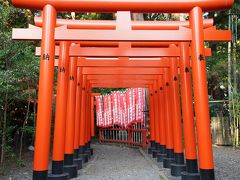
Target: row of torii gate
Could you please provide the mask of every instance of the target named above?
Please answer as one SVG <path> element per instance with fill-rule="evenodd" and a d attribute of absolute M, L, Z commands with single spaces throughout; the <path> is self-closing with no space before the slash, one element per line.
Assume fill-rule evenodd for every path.
<path fill-rule="evenodd" d="M 214 179 L 214 166 L 213 162 L 206 74 L 206 57 L 211 55 L 211 49 L 204 48 L 204 42 L 219 41 L 231 41 L 231 32 L 227 30 L 216 30 L 211 19 L 203 20 L 202 11 L 212 11 L 228 9 L 233 5 L 234 0 L 85 0 L 12 0 L 13 5 L 20 8 L 26 8 L 38 10 L 43 10 L 43 18 L 35 18 L 36 26 L 30 26 L 26 29 L 13 29 L 13 40 L 41 40 L 41 48 L 36 48 L 36 55 L 40 56 L 40 69 L 38 103 L 33 175 L 33 180 L 56 179 L 65 179 L 76 177 L 76 167 L 75 163 L 87 153 L 91 154 L 90 142 L 94 132 L 94 123 L 92 115 L 93 99 L 92 88 L 107 88 L 144 87 L 149 89 L 150 99 L 150 134 L 151 146 L 148 150 L 167 166 L 171 167 L 174 176 L 185 169 L 184 161 L 186 160 L 186 172 L 182 174 L 182 179 L 195 179 L 210 180 Z M 95 21 L 66 20 L 56 19 L 57 11 L 92 12 L 116 12 L 116 20 L 112 21 L 107 20 Z M 141 13 L 149 12 L 174 13 L 189 13 L 190 21 L 131 21 L 130 12 Z M 52 101 L 54 66 L 58 66 L 58 75 L 53 147 L 52 164 L 52 172 L 48 174 L 50 139 L 50 132 L 52 112 Z M 182 134 L 182 123 L 184 131 L 184 148 Z M 194 97 L 194 111 L 193 106 L 192 93 Z M 198 165 L 200 170 L 200 177 L 198 173 Z M 193 118 L 196 117 L 196 125 Z"/>

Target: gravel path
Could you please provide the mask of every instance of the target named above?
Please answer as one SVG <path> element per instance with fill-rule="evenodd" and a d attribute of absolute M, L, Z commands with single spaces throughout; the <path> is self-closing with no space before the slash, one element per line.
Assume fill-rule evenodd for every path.
<path fill-rule="evenodd" d="M 214 155 L 215 171 L 216 179 L 221 180 L 240 180 L 240 150 L 235 150 L 231 147 L 221 147 L 215 146 L 213 147 L 214 151 Z"/>
<path fill-rule="evenodd" d="M 213 146 L 213 151 L 215 167 L 215 174 L 216 180 L 240 180 L 240 151 L 239 149 L 235 149 L 235 151 L 232 147 L 218 146 Z M 171 176 L 170 171 L 169 169 L 164 169 L 162 163 L 157 163 L 156 160 L 151 158 L 151 157 L 149 154 L 148 157 L 153 160 L 151 161 L 158 166 L 160 170 L 164 175 L 166 177 L 170 180 L 181 180 L 181 178 L 179 177 L 175 177 Z"/>
<path fill-rule="evenodd" d="M 152 162 L 147 159 L 142 155 L 138 149 L 134 149 L 125 147 L 120 147 L 109 145 L 91 145 L 94 149 L 94 155 L 93 159 L 83 170 L 79 171 L 79 180 L 156 180 L 165 179 L 160 172 L 157 167 L 154 166 Z"/>
<path fill-rule="evenodd" d="M 89 162 L 90 163 L 85 164 L 83 169 L 78 172 L 79 176 L 76 180 L 161 180 L 165 179 L 174 180 L 179 180 L 182 178 L 175 178 L 171 177 L 169 169 L 162 168 L 162 164 L 157 163 L 156 160 L 152 159 L 145 151 L 141 151 L 138 149 L 123 147 L 112 145 L 105 145 L 96 143 L 91 146 L 94 148 L 94 155 Z M 215 174 L 217 180 L 240 180 L 240 150 L 235 150 L 230 147 L 213 146 L 214 153 L 215 165 Z M 20 168 L 16 166 L 16 161 L 14 162 L 3 170 L 0 170 L 0 180 L 30 180 L 32 177 L 32 159 L 33 153 L 28 152 L 25 157 L 26 167 Z"/>

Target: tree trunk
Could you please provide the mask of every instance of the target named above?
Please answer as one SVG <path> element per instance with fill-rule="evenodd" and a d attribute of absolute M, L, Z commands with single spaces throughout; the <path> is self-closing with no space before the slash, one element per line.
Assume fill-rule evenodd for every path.
<path fill-rule="evenodd" d="M 231 99 L 232 93 L 231 78 L 232 66 L 232 59 L 231 61 L 232 55 L 231 57 L 232 53 L 231 55 L 232 51 L 231 52 L 232 47 L 232 43 L 230 42 L 228 42 L 228 98 L 229 102 L 228 100 L 229 108 L 229 119 L 231 123 L 232 121 L 232 103 L 231 101 L 232 97 Z M 229 15 L 228 29 L 231 30 L 231 26 L 232 22 L 231 20 L 231 16 Z M 231 14 L 231 10 L 229 10 L 229 14 Z"/>
<path fill-rule="evenodd" d="M 35 130 L 36 128 L 36 113 L 37 101 L 36 94 L 37 96 L 37 91 L 35 88 L 34 97 L 34 102 L 33 113 L 34 113 L 33 117 L 34 115 L 33 120 L 33 126 Z M 35 133 L 33 133 L 32 140 L 32 145 L 34 145 L 34 138 L 35 140 L 34 136 L 35 138 Z"/>
<path fill-rule="evenodd" d="M 234 35 L 233 42 L 233 90 L 234 94 L 237 94 L 238 90 L 238 76 L 237 63 L 238 65 L 237 60 L 237 56 L 236 58 L 237 52 L 236 53 L 237 49 L 237 47 L 236 49 L 237 43 L 237 31 L 238 33 L 237 27 L 238 19 L 237 15 L 234 15 L 233 18 L 233 37 Z"/>
<path fill-rule="evenodd" d="M 4 111 L 3 127 L 2 130 L 2 137 L 1 142 L 2 140 L 1 152 L 1 156 L 0 161 L 1 167 L 3 166 L 5 157 L 5 153 L 6 139 L 6 135 L 7 121 L 7 117 L 8 101 L 8 88 L 5 95 Z"/>
<path fill-rule="evenodd" d="M 22 148 L 23 144 L 24 130 L 26 124 L 29 117 L 30 102 L 30 94 L 29 92 L 28 100 L 27 111 L 25 119 L 23 123 L 21 134 L 20 139 L 19 155 L 19 160 L 23 159 L 22 158 Z M 29 90 L 29 87 L 28 88 Z"/>

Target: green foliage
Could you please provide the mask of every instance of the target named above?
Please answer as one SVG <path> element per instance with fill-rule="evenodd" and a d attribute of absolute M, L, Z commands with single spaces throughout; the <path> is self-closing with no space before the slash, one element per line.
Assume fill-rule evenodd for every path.
<path fill-rule="evenodd" d="M 23 160 L 18 159 L 16 162 L 18 168 L 21 168 L 26 166 L 26 162 Z"/>
<path fill-rule="evenodd" d="M 228 71 L 227 66 L 228 68 L 227 59 L 227 54 L 225 48 L 219 50 L 217 50 L 212 57 L 208 58 L 207 61 L 207 71 L 208 79 L 209 95 L 215 100 L 220 100 L 227 99 L 227 96 L 224 95 L 227 94 L 227 89 L 228 88 L 224 89 L 219 88 L 222 86 L 227 87 L 228 79 Z M 222 44 L 222 46 L 227 46 L 224 44 Z"/>
<path fill-rule="evenodd" d="M 111 13 L 77 13 L 79 12 L 75 13 L 75 19 L 84 20 L 100 20 L 98 19 L 105 20 L 112 20 L 114 19 L 114 15 Z M 58 13 L 58 18 L 71 19 L 72 19 L 72 14 L 69 12 L 60 12 L 62 13 Z"/>
<path fill-rule="evenodd" d="M 109 94 L 113 91 L 124 91 L 127 89 L 125 88 L 95 88 L 94 90 L 93 88 L 93 93 L 99 93 L 103 95 Z"/>
<path fill-rule="evenodd" d="M 33 132 L 32 127 L 28 126 L 22 127 L 26 114 L 28 101 L 36 98 L 35 93 L 38 81 L 39 61 L 34 54 L 36 42 L 13 41 L 11 38 L 12 28 L 15 27 L 27 27 L 28 23 L 32 22 L 32 16 L 33 18 L 32 11 L 13 8 L 8 1 L 5 0 L 0 2 L 1 3 L 0 8 L 0 56 L 0 125 L 1 151 L 8 156 L 12 157 L 12 153 L 17 146 L 18 137 L 19 131 L 23 131 L 28 134 Z M 29 122 L 34 118 L 30 118 L 28 123 L 32 125 L 33 123 Z M 28 98 L 30 94 L 31 99 Z M 3 159 L 6 159 L 4 155 Z"/>

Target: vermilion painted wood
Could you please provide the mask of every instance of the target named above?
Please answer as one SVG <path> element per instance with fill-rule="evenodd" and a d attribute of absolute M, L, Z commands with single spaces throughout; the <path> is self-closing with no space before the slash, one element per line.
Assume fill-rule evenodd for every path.
<path fill-rule="evenodd" d="M 136 41 L 148 41 L 153 42 L 162 41 L 167 42 L 192 41 L 192 30 L 187 28 L 178 30 L 147 30 L 87 30 L 75 29 L 55 28 L 55 40 L 58 41 L 131 41 L 129 42 Z M 13 28 L 12 39 L 19 40 L 41 40 L 41 36 L 42 32 L 41 28 L 30 28 L 26 29 L 18 28 Z M 231 41 L 231 31 L 227 30 L 204 29 L 204 41 Z"/>
<path fill-rule="evenodd" d="M 211 141 L 210 118 L 208 100 L 207 76 L 206 71 L 206 61 L 204 53 L 204 38 L 202 18 L 202 12 L 201 8 L 197 7 L 190 12 L 190 18 L 191 26 L 193 30 L 193 40 L 191 44 L 192 50 L 192 74 L 193 78 L 194 96 L 194 102 L 196 117 L 196 124 L 198 143 L 198 147 L 199 165 L 201 170 L 213 171 L 214 167 L 213 162 L 212 143 Z M 212 173 L 215 174 L 212 172 L 207 175 L 211 175 L 204 178 L 211 179 L 215 177 L 211 177 Z"/>
<path fill-rule="evenodd" d="M 73 155 L 74 151 L 74 139 L 75 131 L 74 133 L 75 127 L 75 119 L 76 101 L 76 95 L 77 77 L 77 58 L 72 58 L 74 57 L 70 58 L 69 67 L 68 94 L 67 107 L 66 126 L 65 146 L 65 154 L 72 155 Z"/>
<path fill-rule="evenodd" d="M 92 68 L 84 67 L 82 73 L 86 75 L 102 75 L 119 74 L 132 75 L 130 74 L 138 75 L 147 74 L 152 75 L 163 74 L 163 72 L 162 68 L 106 68 L 108 67 L 102 68 L 103 67 Z"/>
<path fill-rule="evenodd" d="M 126 84 L 126 86 L 128 85 L 135 87 L 140 85 L 153 84 L 154 80 L 146 80 L 140 81 L 142 80 L 137 81 L 131 80 L 127 80 L 119 82 L 120 81 L 113 80 L 105 82 L 106 81 L 102 82 L 104 81 L 101 82 L 101 80 L 93 80 L 89 81 L 86 81 L 90 83 L 91 83 L 91 84 L 93 88 L 94 84 L 110 85 L 114 85 L 112 86 L 116 85 L 118 86 Z"/>
<path fill-rule="evenodd" d="M 81 47 L 119 47 L 120 45 L 121 44 L 126 43 L 130 43 L 132 48 L 147 47 L 169 47 L 169 42 L 147 42 L 149 41 L 141 42 L 123 42 L 107 41 L 72 41 L 75 43 L 79 43 Z"/>
<path fill-rule="evenodd" d="M 125 1 L 119 0 L 37 0 L 39 1 L 33 0 L 12 0 L 13 5 L 16 7 L 32 9 L 42 10 L 45 5 L 49 4 L 55 7 L 59 11 L 65 11 L 88 12 L 113 12 L 120 11 L 143 12 L 151 12 L 172 13 L 170 12 L 177 13 L 181 13 L 188 12 L 195 7 L 199 7 L 205 11 L 213 11 L 226 9 L 230 8 L 233 4 L 235 0 L 123 0 Z"/>
<path fill-rule="evenodd" d="M 42 42 L 41 44 L 42 50 L 42 54 L 40 62 L 39 88 L 38 95 L 38 105 L 37 118 L 36 131 L 34 151 L 34 160 L 33 171 L 34 169 L 33 177 L 38 176 L 37 172 L 41 171 L 48 172 L 50 142 L 50 135 L 52 112 L 52 96 L 53 84 L 55 51 L 53 44 L 55 44 L 54 39 L 54 32 L 56 16 L 56 10 L 52 6 L 48 5 L 43 8 L 43 17 L 44 21 L 43 26 Z M 47 174 L 43 175 L 47 177 Z"/>
<path fill-rule="evenodd" d="M 68 54 L 69 50 L 69 43 L 67 42 L 61 42 L 60 45 L 60 49 L 59 64 L 58 73 L 57 90 L 56 101 L 55 120 L 54 129 L 53 150 L 53 155 L 52 160 L 55 161 L 63 161 L 64 159 L 65 136 L 66 116 L 67 105 L 67 101 L 69 73 L 69 58 Z"/>
<path fill-rule="evenodd" d="M 171 90 L 172 102 L 172 107 L 171 111 L 173 112 L 172 115 L 173 128 L 174 146 L 174 153 L 183 153 L 182 136 L 182 128 L 180 106 L 180 97 L 179 92 L 180 94 L 179 88 L 178 73 L 177 60 L 174 58 L 170 58 L 171 62 L 170 75 L 171 87 L 170 85 Z"/>
<path fill-rule="evenodd" d="M 172 119 L 172 115 L 171 106 L 172 108 L 171 100 L 170 85 L 171 87 L 170 74 L 169 69 L 165 68 L 164 69 L 164 87 L 165 105 L 165 115 L 166 120 L 165 124 L 166 134 L 166 149 L 171 150 L 173 150 L 173 132 Z"/>
<path fill-rule="evenodd" d="M 78 66 L 85 67 L 126 67 L 130 68 L 139 67 L 143 68 L 146 67 L 169 67 L 170 65 L 168 60 L 159 58 L 155 59 L 149 58 L 142 58 L 136 59 L 134 60 L 130 58 L 129 60 L 127 59 L 112 60 L 108 59 L 108 60 L 103 58 L 102 60 L 100 59 L 94 59 L 88 60 L 84 58 L 79 58 L 78 61 Z M 55 61 L 55 66 L 57 66 L 57 61 Z"/>
<path fill-rule="evenodd" d="M 99 47 L 97 48 L 93 47 L 87 48 L 81 47 L 79 45 L 71 46 L 71 47 L 69 56 L 86 57 L 161 57 L 176 56 L 180 56 L 179 49 L 180 48 L 132 48 L 127 47 L 111 48 L 103 48 Z M 40 47 L 36 50 L 39 51 L 35 54 L 40 55 Z"/>
<path fill-rule="evenodd" d="M 77 74 L 76 78 L 77 82 L 76 85 L 77 83 L 76 90 L 76 99 L 75 97 L 76 101 L 75 114 L 75 119 L 74 130 L 75 134 L 74 132 L 74 150 L 78 150 L 79 148 L 79 144 L 80 130 L 80 126 L 81 110 L 81 103 L 82 89 L 81 91 L 82 83 L 81 85 L 82 81 L 82 69 L 81 67 L 77 67 Z"/>
<path fill-rule="evenodd" d="M 111 47 L 112 48 L 104 47 L 80 47 L 80 45 L 75 45 L 70 47 L 70 49 L 69 56 L 86 57 L 129 57 L 127 58 L 136 57 L 142 57 L 140 58 L 149 57 L 179 57 L 180 55 L 180 50 L 178 47 L 168 48 L 163 48 L 165 47 L 159 48 L 143 48 L 145 47 L 139 48 L 133 48 L 124 46 L 122 47 L 115 48 Z M 211 49 L 206 47 L 205 51 L 206 57 L 211 56 Z M 35 55 L 40 56 L 41 54 L 41 48 L 37 46 Z M 58 45 L 55 49 L 55 55 L 58 56 L 59 54 L 59 49 Z M 190 57 L 191 55 L 191 50 L 190 52 Z"/>
<path fill-rule="evenodd" d="M 84 109 L 85 113 L 85 129 L 84 133 L 85 131 L 84 136 L 85 136 L 84 140 L 84 144 L 86 145 L 88 141 L 88 133 L 89 129 L 88 127 L 89 123 L 88 125 L 89 120 L 88 122 L 89 119 L 88 108 L 89 110 L 88 106 L 89 108 L 89 103 L 88 92 L 88 88 L 89 84 L 87 80 L 86 93 L 86 101 Z"/>
<path fill-rule="evenodd" d="M 197 160 L 196 143 L 195 129 L 194 120 L 193 108 L 192 95 L 192 87 L 190 69 L 190 62 L 188 52 L 189 43 L 180 43 L 181 48 L 180 67 L 180 77 L 181 91 L 182 109 L 183 123 L 184 129 L 183 127 L 184 133 L 184 139 L 186 158 L 188 160 Z"/>
<path fill-rule="evenodd" d="M 165 125 L 166 127 L 165 123 L 166 123 L 165 115 L 166 117 L 165 112 L 166 114 L 165 108 L 165 104 L 164 87 L 164 75 L 160 75 L 162 76 L 158 76 L 158 82 L 159 98 L 159 110 L 160 126 L 160 142 L 161 144 L 159 145 L 163 145 L 166 146 L 166 132 Z"/>
<path fill-rule="evenodd" d="M 155 123 L 154 108 L 153 109 L 154 105 L 154 101 L 153 96 L 154 91 L 153 90 L 153 85 L 149 85 L 148 87 L 149 93 L 149 112 L 150 124 L 149 129 L 150 127 L 150 140 L 154 141 L 156 140 Z"/>
<path fill-rule="evenodd" d="M 88 130 L 89 132 L 88 125 L 88 119 L 89 121 L 88 117 L 89 119 L 88 110 L 87 106 L 88 108 L 89 106 L 88 91 L 89 86 L 89 82 L 87 80 L 85 94 L 86 102 L 84 107 L 85 119 L 84 118 L 85 122 L 85 126 L 84 137 L 84 144 L 86 145 L 88 141 Z"/>
<path fill-rule="evenodd" d="M 91 107 L 91 96 L 92 88 L 90 83 L 89 82 L 88 91 L 88 95 L 87 93 L 88 97 L 88 106 L 86 107 L 88 115 L 88 119 L 87 120 L 88 124 L 87 139 L 87 143 L 90 142 L 91 138 L 91 108 L 88 107 Z"/>
<path fill-rule="evenodd" d="M 149 85 L 149 83 L 145 84 L 141 83 L 137 84 L 127 83 L 125 83 L 111 84 L 113 83 L 109 84 L 106 84 L 100 83 L 98 84 L 92 84 L 92 87 L 95 88 L 147 88 Z"/>
<path fill-rule="evenodd" d="M 129 128 L 99 128 L 99 141 L 102 142 L 106 142 L 121 143 L 125 143 L 129 145 L 136 145 L 140 146 L 144 148 L 146 148 L 146 128 L 138 129 L 134 129 L 131 127 L 127 127 Z M 110 139 L 104 139 L 103 136 L 103 130 L 115 131 L 119 132 L 120 131 L 127 131 L 128 133 L 128 140 L 119 140 L 108 138 Z M 142 133 L 142 142 L 133 142 L 132 135 L 133 132 L 137 132 Z"/>
<path fill-rule="evenodd" d="M 95 124 L 94 113 L 95 107 L 94 109 L 95 105 L 95 101 L 94 98 L 95 96 L 99 96 L 102 94 L 98 93 L 92 93 L 91 96 L 91 137 L 94 137 L 95 135 Z"/>
<path fill-rule="evenodd" d="M 91 82 L 91 86 L 94 88 L 147 88 L 149 84 L 150 85 L 153 84 L 151 81 L 147 82 L 149 81 L 143 82 L 134 82 L 129 81 L 127 82 Z"/>
<path fill-rule="evenodd" d="M 117 23 L 115 20 L 77 20 L 61 19 L 57 19 L 56 24 L 56 26 L 67 26 L 68 29 L 105 29 L 112 30 L 116 29 Z M 190 25 L 189 21 L 131 21 L 131 28 L 134 30 L 178 30 L 179 26 L 186 27 L 190 27 Z M 213 19 L 208 19 L 204 20 L 204 28 L 207 28 L 213 26 Z M 41 27 L 42 25 L 42 18 L 40 17 L 35 17 L 34 19 L 35 25 Z M 119 12 L 116 16 L 118 17 Z"/>
<path fill-rule="evenodd" d="M 155 142 L 159 144 L 160 144 L 160 126 L 159 111 L 159 101 L 158 101 L 159 99 L 158 94 L 159 96 L 158 92 L 159 93 L 157 84 L 158 84 L 157 80 L 155 80 L 153 84 L 153 96 L 154 106 L 152 108 L 154 109 L 154 113 L 155 119 L 154 117 L 155 123 L 154 122 L 155 127 L 154 125 L 155 131 Z"/>
<path fill-rule="evenodd" d="M 81 112 L 80 128 L 80 137 L 79 146 L 81 147 L 85 145 L 85 134 L 84 136 L 85 132 L 85 114 L 86 98 L 86 86 L 87 84 L 86 75 L 83 75 L 82 82 L 82 91 L 81 95 L 82 93 L 81 104 L 81 110 L 82 114 Z"/>
<path fill-rule="evenodd" d="M 141 58 L 137 59 L 133 58 L 127 59 L 123 59 L 119 58 L 118 60 L 110 59 L 107 60 L 103 58 L 104 59 L 92 59 L 78 58 L 78 65 L 76 66 L 87 67 L 116 67 L 121 68 L 125 67 L 132 68 L 144 68 L 142 67 L 162 68 L 166 67 L 167 69 L 170 65 L 169 60 L 166 58 L 149 58 L 151 59 L 145 58 Z M 57 68 L 58 64 L 58 60 L 56 59 L 55 59 L 55 65 Z M 180 67 L 179 64 L 178 62 L 178 67 Z M 191 66 L 191 62 L 190 60 L 190 64 Z"/>
<path fill-rule="evenodd" d="M 110 80 L 104 80 L 104 82 L 102 83 L 107 83 L 109 84 L 114 83 L 112 84 L 117 83 L 115 84 L 120 83 L 143 83 L 154 82 L 154 80 L 140 80 L 142 79 L 136 80 L 125 80 L 127 79 L 123 80 L 116 79 L 112 79 Z M 102 82 L 103 80 L 99 79 L 95 80 L 97 79 L 88 81 L 89 82 L 92 84 L 98 84 Z"/>
<path fill-rule="evenodd" d="M 157 80 L 158 78 L 158 76 L 156 75 L 87 75 L 87 79 L 90 80 L 99 79 L 103 81 L 108 80 L 116 79 L 123 80 L 140 80 L 138 79 L 145 80 Z"/>

